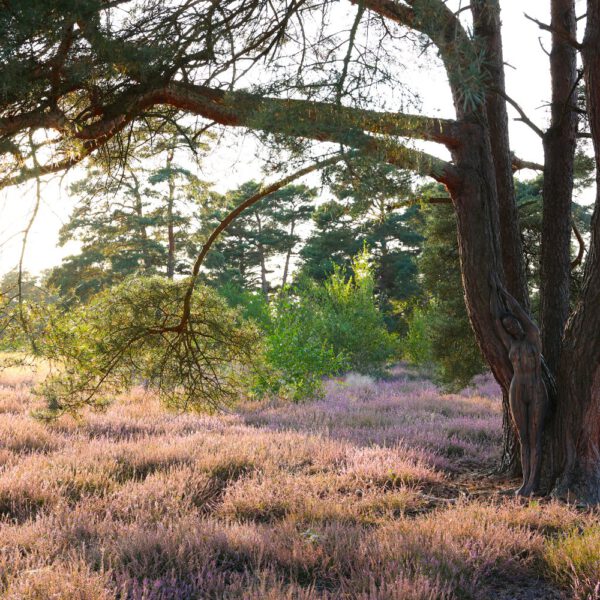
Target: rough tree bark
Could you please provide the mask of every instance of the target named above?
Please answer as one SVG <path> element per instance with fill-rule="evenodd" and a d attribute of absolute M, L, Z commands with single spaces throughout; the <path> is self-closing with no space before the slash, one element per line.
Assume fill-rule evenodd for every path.
<path fill-rule="evenodd" d="M 503 53 L 501 30 L 500 7 L 498 0 L 477 0 L 472 3 L 475 34 L 486 50 L 486 63 L 490 83 L 486 99 L 486 108 L 498 200 L 499 231 L 503 266 L 507 289 L 528 312 L 529 298 L 527 280 L 515 193 L 507 114 Z M 503 446 L 499 468 L 500 472 L 516 475 L 520 473 L 519 444 L 513 421 L 510 415 L 508 390 L 503 388 Z"/>
<path fill-rule="evenodd" d="M 555 472 L 562 473 L 554 492 L 560 496 L 572 496 L 589 503 L 600 503 L 600 262 L 600 1 L 588 0 L 586 28 L 581 50 L 583 60 L 587 107 L 596 161 L 596 201 L 592 220 L 590 245 L 584 272 L 584 282 L 579 302 L 567 325 L 565 333 L 558 373 L 558 399 L 551 458 Z"/>
<path fill-rule="evenodd" d="M 544 357 L 551 370 L 556 374 L 560 359 L 561 340 L 569 313 L 570 292 L 571 208 L 573 189 L 573 171 L 578 117 L 575 111 L 577 78 L 576 50 L 565 37 L 576 38 L 575 0 L 551 0 L 552 49 L 550 55 L 550 66 L 552 87 L 551 108 L 551 125 L 543 135 L 544 158 L 543 209 L 541 241 L 540 287 L 541 307 L 540 317 Z"/>
<path fill-rule="evenodd" d="M 501 252 L 506 282 L 506 287 L 513 297 L 528 311 L 529 299 L 527 281 L 515 194 L 512 159 L 509 136 L 502 42 L 501 31 L 500 8 L 498 0 L 476 0 L 472 5 L 474 20 L 474 32 L 485 48 L 487 72 L 490 79 L 489 89 L 485 99 L 487 116 L 498 198 Z"/>

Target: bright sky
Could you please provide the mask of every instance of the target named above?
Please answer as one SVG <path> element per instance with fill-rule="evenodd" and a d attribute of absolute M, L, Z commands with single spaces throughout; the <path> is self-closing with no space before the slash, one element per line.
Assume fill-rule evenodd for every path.
<path fill-rule="evenodd" d="M 549 35 L 539 30 L 536 25 L 523 16 L 523 12 L 547 22 L 549 1 L 538 0 L 526 2 L 511 0 L 501 0 L 506 69 L 507 93 L 520 104 L 534 122 L 544 128 L 547 123 L 547 106 L 549 95 L 548 59 L 541 46 L 550 49 Z M 67 220 L 74 203 L 65 190 L 68 183 L 78 177 L 76 170 L 62 180 L 56 176 L 45 186 L 39 212 L 30 233 L 23 266 L 31 272 L 37 273 L 60 262 L 61 258 L 75 251 L 75 246 L 60 248 L 57 244 L 59 227 Z M 232 188 L 244 181 L 259 176 L 260 162 L 256 156 L 258 149 L 252 136 L 236 136 L 235 141 L 227 140 L 204 161 L 202 179 L 213 181 L 218 192 Z M 30 217 L 35 201 L 35 189 L 33 183 L 0 192 L 0 274 L 9 271 L 18 264 L 22 243 L 22 232 Z M 452 116 L 450 97 L 442 71 L 436 72 L 426 60 L 421 68 L 416 61 L 407 74 L 409 84 L 420 89 L 424 104 L 423 113 L 435 116 Z M 512 121 L 510 126 L 513 151 L 522 159 L 542 162 L 541 140 L 523 123 Z M 578 14 L 584 13 L 584 0 L 577 0 Z M 517 116 L 513 109 L 509 108 L 511 118 Z M 524 172 L 522 176 L 532 176 L 532 172 Z"/>

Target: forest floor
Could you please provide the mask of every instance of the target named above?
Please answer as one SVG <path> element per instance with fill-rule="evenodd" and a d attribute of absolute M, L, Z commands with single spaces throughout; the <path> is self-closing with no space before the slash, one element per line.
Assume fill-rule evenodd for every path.
<path fill-rule="evenodd" d="M 496 479 L 489 473 L 499 452 L 501 420 L 498 390 L 491 381 L 481 380 L 476 388 L 454 395 L 441 393 L 434 385 L 399 366 L 389 380 L 377 382 L 355 374 L 327 384 L 324 399 L 300 404 L 271 402 L 244 407 L 226 415 L 209 416 L 169 413 L 140 389 L 116 401 L 104 414 L 87 413 L 78 421 L 66 416 L 48 426 L 29 416 L 37 401 L 30 391 L 36 375 L 7 370 L 0 377 L 0 597 L 4 599 L 69 600 L 304 599 L 437 600 L 454 598 L 543 600 L 600 598 L 600 528 L 597 512 L 546 499 L 516 500 L 512 493 L 519 481 Z"/>

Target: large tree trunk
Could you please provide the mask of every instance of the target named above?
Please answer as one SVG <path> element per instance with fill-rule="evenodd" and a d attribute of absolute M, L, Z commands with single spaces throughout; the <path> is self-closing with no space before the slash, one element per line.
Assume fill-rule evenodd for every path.
<path fill-rule="evenodd" d="M 475 34 L 483 43 L 486 49 L 486 64 L 491 83 L 486 98 L 486 108 L 498 201 L 499 230 L 502 261 L 507 289 L 521 304 L 525 309 L 529 311 L 529 299 L 526 273 L 515 194 L 508 126 L 508 117 L 505 96 L 505 83 L 500 14 L 500 6 L 498 0 L 475 0 L 472 4 Z M 503 445 L 498 472 L 518 475 L 520 471 L 520 460 L 518 439 L 509 408 L 508 389 L 503 387 Z"/>
<path fill-rule="evenodd" d="M 561 31 L 575 39 L 576 33 L 576 22 L 574 0 L 551 0 L 551 25 L 554 30 L 550 58 L 552 89 L 551 123 L 543 138 L 544 156 L 543 212 L 541 242 L 541 325 L 543 350 L 546 361 L 553 372 L 557 372 L 560 359 L 561 340 L 569 313 L 570 291 L 571 208 L 573 189 L 573 165 L 576 145 L 577 115 L 573 108 L 576 102 L 577 69 L 576 64 L 576 50 L 565 38 Z"/>
<path fill-rule="evenodd" d="M 513 373 L 505 348 L 496 333 L 490 309 L 490 276 L 492 272 L 502 273 L 498 215 L 498 204 L 491 147 L 485 115 L 473 115 L 471 124 L 465 126 L 463 138 L 453 152 L 454 161 L 462 176 L 460 183 L 449 187 L 457 217 L 457 230 L 461 268 L 467 311 L 483 356 L 503 389 L 507 390 Z"/>
<path fill-rule="evenodd" d="M 589 251 L 584 273 L 584 282 L 580 300 L 566 328 L 559 369 L 557 415 L 554 423 L 552 452 L 549 457 L 555 472 L 562 472 L 554 491 L 559 496 L 569 495 L 587 503 L 600 503 L 600 3 L 596 0 L 588 0 L 587 23 L 582 52 L 587 98 L 587 106 L 596 160 L 596 202 L 592 222 L 592 232 Z"/>
<path fill-rule="evenodd" d="M 486 109 L 498 199 L 500 231 L 500 239 L 502 258 L 507 289 L 525 309 L 529 309 L 529 299 L 518 212 L 516 204 L 508 125 L 508 119 L 505 96 L 505 83 L 499 0 L 475 0 L 472 5 L 474 17 L 474 28 L 476 36 L 484 41 L 486 52 L 486 64 L 491 83 L 486 99 Z"/>

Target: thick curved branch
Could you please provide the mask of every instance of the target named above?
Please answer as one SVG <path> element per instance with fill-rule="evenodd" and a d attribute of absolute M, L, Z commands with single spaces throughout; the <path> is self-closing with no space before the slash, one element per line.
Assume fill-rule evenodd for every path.
<path fill-rule="evenodd" d="M 363 4 L 370 10 L 397 23 L 427 35 L 438 48 L 444 61 L 456 59 L 460 50 L 457 46 L 457 42 L 471 47 L 471 40 L 462 25 L 456 13 L 449 9 L 443 0 L 406 0 L 406 5 L 394 0 L 349 0 L 354 4 Z"/>
<path fill-rule="evenodd" d="M 254 194 L 241 203 L 237 207 L 227 214 L 217 227 L 212 231 L 197 257 L 193 267 L 190 283 L 185 295 L 181 320 L 179 324 L 173 330 L 182 331 L 190 317 L 191 307 L 191 302 L 195 286 L 198 279 L 201 267 L 207 254 L 218 237 L 241 213 L 267 196 L 290 184 L 297 179 L 310 173 L 348 158 L 348 156 L 337 155 L 328 159 L 322 160 L 301 169 L 269 185 L 263 187 Z M 353 157 L 359 154 L 354 152 Z"/>
<path fill-rule="evenodd" d="M 326 138 L 331 129 L 352 128 L 378 134 L 406 137 L 436 142 L 452 147 L 458 144 L 462 131 L 461 124 L 454 120 L 433 118 L 409 114 L 385 112 L 340 106 L 331 103 L 289 99 L 270 98 L 244 92 L 225 91 L 198 85 L 192 85 L 181 82 L 174 82 L 136 96 L 129 103 L 126 113 L 139 112 L 157 104 L 164 104 L 206 117 L 224 125 L 242 126 L 283 133 L 291 128 L 298 130 L 303 127 L 308 131 L 321 131 Z M 126 116 L 122 116 L 123 99 L 119 99 L 105 111 L 108 117 L 117 110 L 120 114 L 83 129 L 78 135 L 94 137 L 110 128 Z"/>
<path fill-rule="evenodd" d="M 40 128 L 61 130 L 65 128 L 67 124 L 66 119 L 63 114 L 56 110 L 47 110 L 42 108 L 19 114 L 0 118 L 0 136 L 5 138 L 22 132 L 28 129 L 40 129 Z"/>
<path fill-rule="evenodd" d="M 136 89 L 130 90 L 103 111 L 105 117 L 87 126 L 75 126 L 62 120 L 52 113 L 48 123 L 37 122 L 39 127 L 48 126 L 84 142 L 83 149 L 61 161 L 49 163 L 36 170 L 24 169 L 17 175 L 0 181 L 1 187 L 21 182 L 34 176 L 36 171 L 43 175 L 73 166 L 107 141 L 145 111 L 157 105 L 167 105 L 227 126 L 242 127 L 274 133 L 340 144 L 381 156 L 383 160 L 401 168 L 411 169 L 445 183 L 456 182 L 458 176 L 452 165 L 425 153 L 409 149 L 382 136 L 401 137 L 439 142 L 451 147 L 459 142 L 462 126 L 459 122 L 398 113 L 389 113 L 338 106 L 328 103 L 263 97 L 243 92 L 231 92 L 176 82 L 145 92 Z"/>

